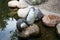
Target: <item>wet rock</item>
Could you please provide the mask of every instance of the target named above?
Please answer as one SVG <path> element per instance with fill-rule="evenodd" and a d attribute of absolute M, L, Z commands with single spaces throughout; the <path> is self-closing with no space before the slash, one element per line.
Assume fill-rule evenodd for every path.
<path fill-rule="evenodd" d="M 29 10 L 29 8 L 25 8 L 23 9 L 19 9 L 17 12 L 18 16 L 22 18 L 25 18 L 26 17 Z"/>
<path fill-rule="evenodd" d="M 8 4 L 9 7 L 17 7 L 18 1 L 9 1 Z"/>
<path fill-rule="evenodd" d="M 55 27 L 56 24 L 60 22 L 60 17 L 55 15 L 45 15 L 42 19 L 42 20 L 44 24 L 51 27 Z"/>
<path fill-rule="evenodd" d="M 28 12 L 27 17 L 26 15 L 26 20 L 28 24 L 32 24 L 36 21 L 42 18 L 43 14 L 41 12 L 38 8 L 31 7 Z"/>
<path fill-rule="evenodd" d="M 43 0 L 25 0 L 26 2 L 32 5 L 37 5 L 43 2 L 41 1 Z"/>
<path fill-rule="evenodd" d="M 21 32 L 20 33 L 17 29 L 17 34 L 19 37 L 26 38 L 32 36 L 37 36 L 39 33 L 39 28 L 36 24 L 32 24 L 34 25 L 31 25 Z"/>
<path fill-rule="evenodd" d="M 19 2 L 17 6 L 19 8 L 24 8 L 28 7 L 27 3 L 24 2 L 24 0 L 19 0 Z"/>

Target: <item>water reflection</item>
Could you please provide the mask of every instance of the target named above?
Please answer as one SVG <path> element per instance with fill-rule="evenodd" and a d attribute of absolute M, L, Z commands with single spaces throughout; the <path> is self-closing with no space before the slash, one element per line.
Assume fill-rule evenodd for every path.
<path fill-rule="evenodd" d="M 2 31 L 0 28 L 0 40 L 11 40 L 10 37 L 12 34 L 11 33 L 15 31 L 16 27 L 16 20 L 14 18 L 12 21 L 12 18 L 9 18 L 9 20 L 5 20 L 7 24 L 5 29 Z"/>

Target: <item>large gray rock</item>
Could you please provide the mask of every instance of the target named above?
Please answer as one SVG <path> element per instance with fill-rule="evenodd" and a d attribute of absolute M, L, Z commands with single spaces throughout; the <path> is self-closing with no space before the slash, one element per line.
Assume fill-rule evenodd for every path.
<path fill-rule="evenodd" d="M 39 33 L 39 27 L 35 24 L 33 24 L 31 25 L 21 32 L 20 33 L 17 28 L 17 34 L 20 38 L 21 37 L 24 38 L 32 36 L 37 36 Z"/>
<path fill-rule="evenodd" d="M 53 27 L 58 23 L 60 22 L 60 17 L 55 15 L 45 15 L 42 19 L 43 23 L 48 26 Z"/>
<path fill-rule="evenodd" d="M 42 0 L 25 0 L 26 2 L 32 5 L 36 5 L 42 3 Z"/>

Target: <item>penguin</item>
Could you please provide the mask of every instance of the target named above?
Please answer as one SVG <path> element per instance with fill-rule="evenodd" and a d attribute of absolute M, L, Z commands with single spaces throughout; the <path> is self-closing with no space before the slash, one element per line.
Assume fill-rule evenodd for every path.
<path fill-rule="evenodd" d="M 25 20 L 26 19 L 19 19 L 16 24 L 17 28 L 18 31 L 21 32 L 28 26 Z"/>
<path fill-rule="evenodd" d="M 26 22 L 30 25 L 34 23 L 36 21 L 37 21 L 43 17 L 43 15 L 41 11 L 40 10 L 40 9 L 32 7 L 31 7 L 28 12 L 27 16 L 26 17 Z"/>
<path fill-rule="evenodd" d="M 28 12 L 27 16 L 26 17 L 26 21 L 29 25 L 33 24 L 36 17 L 34 10 L 35 12 L 35 8 L 33 7 L 31 7 Z"/>
<path fill-rule="evenodd" d="M 42 19 L 43 15 L 44 16 L 40 9 L 39 8 L 35 8 L 35 14 L 37 15 L 35 19 L 35 21 L 39 21 L 37 20 Z"/>

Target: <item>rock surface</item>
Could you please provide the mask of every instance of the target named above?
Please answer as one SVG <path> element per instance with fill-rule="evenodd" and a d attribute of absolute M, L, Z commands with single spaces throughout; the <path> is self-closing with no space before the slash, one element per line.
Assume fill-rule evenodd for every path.
<path fill-rule="evenodd" d="M 32 5 L 37 5 L 43 2 L 41 1 L 43 0 L 25 0 L 26 2 Z"/>
<path fill-rule="evenodd" d="M 60 0 L 47 0 L 46 2 L 40 5 L 41 8 L 51 11 L 56 13 L 60 13 Z"/>
<path fill-rule="evenodd" d="M 18 1 L 9 1 L 8 4 L 9 7 L 17 7 Z"/>
<path fill-rule="evenodd" d="M 27 15 L 29 10 L 29 6 L 28 8 L 20 9 L 17 11 L 18 16 L 22 18 L 25 18 Z"/>
<path fill-rule="evenodd" d="M 45 25 L 52 27 L 53 27 L 58 23 L 60 22 L 60 17 L 59 16 L 51 15 L 46 15 L 42 18 L 42 22 L 43 21 Z"/>
<path fill-rule="evenodd" d="M 17 35 L 24 38 L 31 36 L 37 36 L 39 33 L 39 28 L 36 24 L 32 24 L 34 25 L 31 25 L 24 30 L 25 31 L 19 32 L 17 29 Z"/>
<path fill-rule="evenodd" d="M 24 8 L 28 7 L 27 2 L 26 4 L 24 0 L 19 0 L 19 2 L 17 6 L 19 8 Z"/>

